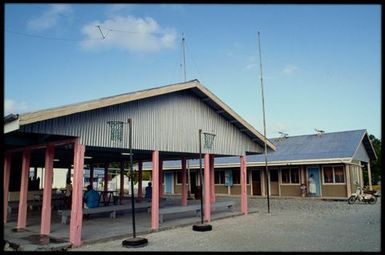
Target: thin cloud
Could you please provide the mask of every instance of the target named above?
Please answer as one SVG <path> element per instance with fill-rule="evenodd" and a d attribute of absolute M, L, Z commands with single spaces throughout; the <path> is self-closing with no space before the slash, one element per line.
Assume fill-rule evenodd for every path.
<path fill-rule="evenodd" d="M 48 10 L 44 11 L 39 17 L 35 18 L 32 19 L 28 21 L 27 26 L 28 29 L 34 31 L 43 31 L 51 28 L 55 26 L 56 26 L 61 15 L 66 14 L 68 14 L 72 12 L 72 8 L 70 5 L 66 4 L 51 4 Z"/>
<path fill-rule="evenodd" d="M 106 10 L 106 14 L 109 16 L 115 16 L 119 13 L 123 11 L 130 11 L 134 8 L 135 4 L 113 4 L 109 6 L 108 6 Z"/>
<path fill-rule="evenodd" d="M 176 33 L 174 29 L 166 28 L 162 28 L 153 18 L 149 17 L 144 18 L 131 16 L 130 15 L 125 17 L 119 16 L 106 20 L 102 22 L 94 21 L 86 25 L 82 28 L 82 32 L 85 36 L 85 38 L 81 43 L 82 49 L 95 50 L 114 48 L 125 49 L 125 50 L 145 52 L 153 51 L 157 51 L 165 48 L 169 48 L 174 46 L 176 38 Z M 94 40 L 96 39 L 100 39 L 104 36 L 106 38 L 102 40 Z M 103 35 L 102 35 L 97 26 L 101 28 Z"/>
<path fill-rule="evenodd" d="M 27 103 L 21 102 L 17 102 L 13 100 L 9 99 L 5 99 L 4 104 L 4 116 L 5 116 L 12 113 L 21 113 L 26 112 L 28 108 L 26 104 Z"/>
<path fill-rule="evenodd" d="M 294 65 L 289 65 L 291 64 L 287 65 L 286 65 L 282 71 L 283 74 L 286 75 L 291 75 L 295 73 L 298 69 L 298 67 Z"/>

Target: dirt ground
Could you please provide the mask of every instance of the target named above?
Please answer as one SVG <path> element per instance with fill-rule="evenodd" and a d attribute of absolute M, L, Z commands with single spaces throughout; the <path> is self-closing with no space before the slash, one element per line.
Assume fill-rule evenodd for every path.
<path fill-rule="evenodd" d="M 266 199 L 249 199 L 249 207 L 256 208 L 256 212 L 243 216 L 239 216 L 211 221 L 213 230 L 208 232 L 196 232 L 192 230 L 192 226 L 181 227 L 153 233 L 142 236 L 148 239 L 148 245 L 140 248 L 128 248 L 122 247 L 122 239 L 107 242 L 84 245 L 78 248 L 69 249 L 68 251 L 195 251 L 289 251 L 295 252 L 302 251 L 326 251 L 330 252 L 339 251 L 348 252 L 352 251 L 361 252 L 370 251 L 381 252 L 381 203 L 380 199 L 375 205 L 359 204 L 350 205 L 345 201 L 329 201 L 306 199 L 270 199 L 270 213 L 267 212 L 267 204 Z"/>

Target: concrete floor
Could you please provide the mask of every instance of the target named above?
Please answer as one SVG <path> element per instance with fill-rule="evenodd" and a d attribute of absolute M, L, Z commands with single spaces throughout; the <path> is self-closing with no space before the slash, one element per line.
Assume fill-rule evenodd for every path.
<path fill-rule="evenodd" d="M 42 250 L 65 250 L 70 247 L 69 238 L 69 225 L 65 225 L 61 224 L 61 219 L 56 210 L 52 211 L 51 220 L 51 234 L 47 237 L 42 237 L 39 235 L 40 231 L 40 223 L 41 211 L 37 210 L 28 210 L 27 217 L 27 226 L 26 230 L 21 232 L 15 231 L 17 220 L 17 209 L 10 215 L 8 223 L 4 224 L 4 239 L 7 247 L 11 250 L 31 251 Z M 133 233 L 132 220 L 132 214 L 128 212 L 125 213 L 119 212 L 116 218 L 109 218 L 108 214 L 91 215 L 89 219 L 83 221 L 82 238 L 83 244 L 88 244 L 120 238 L 132 237 Z M 164 216 L 164 222 L 159 225 L 159 231 L 181 226 L 192 225 L 196 223 L 200 223 L 201 218 L 196 216 L 194 212 L 186 213 Z M 240 197 L 217 197 L 216 201 L 226 201 L 231 200 L 235 202 L 233 212 L 225 208 L 219 209 L 212 213 L 212 220 L 239 215 L 242 215 L 240 211 Z M 135 212 L 136 232 L 137 236 L 145 234 L 151 233 L 151 214 L 146 212 Z M 167 206 L 180 205 L 180 196 L 166 196 L 160 203 L 160 207 Z M 200 200 L 188 200 L 188 204 L 200 204 Z M 249 206 L 249 212 L 257 210 L 253 206 Z M 124 203 L 130 203 L 129 200 Z"/>

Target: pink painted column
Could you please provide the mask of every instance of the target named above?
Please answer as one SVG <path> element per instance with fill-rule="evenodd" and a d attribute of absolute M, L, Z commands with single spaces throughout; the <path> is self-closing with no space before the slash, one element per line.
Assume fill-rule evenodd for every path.
<path fill-rule="evenodd" d="M 90 168 L 90 184 L 93 189 L 94 187 L 93 188 L 94 173 L 94 165 L 91 161 Z"/>
<path fill-rule="evenodd" d="M 104 191 L 108 191 L 108 171 L 109 163 L 107 162 L 105 163 L 104 176 Z"/>
<path fill-rule="evenodd" d="M 159 227 L 159 151 L 153 151 L 152 154 L 152 190 L 151 211 L 151 229 L 156 231 Z"/>
<path fill-rule="evenodd" d="M 142 179 L 143 166 L 143 163 L 140 159 L 138 162 L 138 200 L 141 201 L 143 197 Z"/>
<path fill-rule="evenodd" d="M 163 160 L 160 159 L 159 162 L 159 198 L 162 198 L 164 193 L 163 180 L 164 179 L 163 172 Z"/>
<path fill-rule="evenodd" d="M 211 203 L 215 203 L 216 199 L 215 198 L 215 187 L 214 170 L 214 155 L 210 155 L 210 201 Z"/>
<path fill-rule="evenodd" d="M 31 151 L 30 148 L 27 148 L 23 150 L 22 162 L 21 185 L 20 192 L 19 205 L 18 218 L 17 225 L 17 229 L 22 229 L 26 227 L 27 207 L 28 185 L 30 162 L 30 155 Z"/>
<path fill-rule="evenodd" d="M 82 242 L 81 240 L 82 226 L 83 212 L 82 214 L 83 206 L 83 176 L 84 162 L 85 146 L 81 144 L 77 138 L 74 144 L 74 164 L 73 185 L 72 202 L 70 224 L 70 228 L 69 239 L 73 247 L 81 246 Z"/>
<path fill-rule="evenodd" d="M 186 158 L 182 158 L 181 164 L 182 170 L 182 181 L 181 198 L 181 202 L 182 206 L 186 206 L 187 204 L 187 187 L 186 182 L 187 184 L 186 171 Z"/>
<path fill-rule="evenodd" d="M 124 192 L 124 176 L 125 178 L 124 171 L 124 162 L 123 159 L 120 163 L 120 192 L 119 196 L 120 198 L 119 200 L 121 205 L 123 204 Z"/>
<path fill-rule="evenodd" d="M 207 220 L 205 221 L 210 222 L 211 220 L 211 213 L 210 194 L 210 154 L 206 153 L 204 156 L 204 220 Z M 202 183 L 201 186 L 203 186 Z"/>
<path fill-rule="evenodd" d="M 45 173 L 44 182 L 43 199 L 41 219 L 41 227 L 40 234 L 44 235 L 48 235 L 50 233 L 51 221 L 51 207 L 52 191 L 52 187 L 53 167 L 54 153 L 55 149 L 53 145 L 49 145 L 46 147 L 45 156 Z"/>
<path fill-rule="evenodd" d="M 107 162 L 105 163 L 104 176 L 104 191 L 105 191 L 102 196 L 104 196 L 102 197 L 104 198 L 99 201 L 104 201 L 104 202 L 108 200 L 108 193 L 107 195 L 108 187 L 108 171 L 109 163 Z"/>
<path fill-rule="evenodd" d="M 7 221 L 8 205 L 9 183 L 10 179 L 11 161 L 12 158 L 10 153 L 5 153 L 4 164 L 4 176 L 3 195 L 3 206 L 4 204 L 3 210 L 4 214 L 3 215 L 3 219 L 4 225 Z"/>
<path fill-rule="evenodd" d="M 248 214 L 247 195 L 247 177 L 246 156 L 242 155 L 244 156 L 240 156 L 240 172 L 241 190 L 241 212 L 246 215 Z"/>

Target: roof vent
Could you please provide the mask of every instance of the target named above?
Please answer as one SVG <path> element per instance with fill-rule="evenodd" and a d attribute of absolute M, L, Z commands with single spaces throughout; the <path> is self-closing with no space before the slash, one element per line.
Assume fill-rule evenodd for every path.
<path fill-rule="evenodd" d="M 326 132 L 323 130 L 315 129 L 316 133 L 317 131 L 317 136 L 321 136 Z"/>

